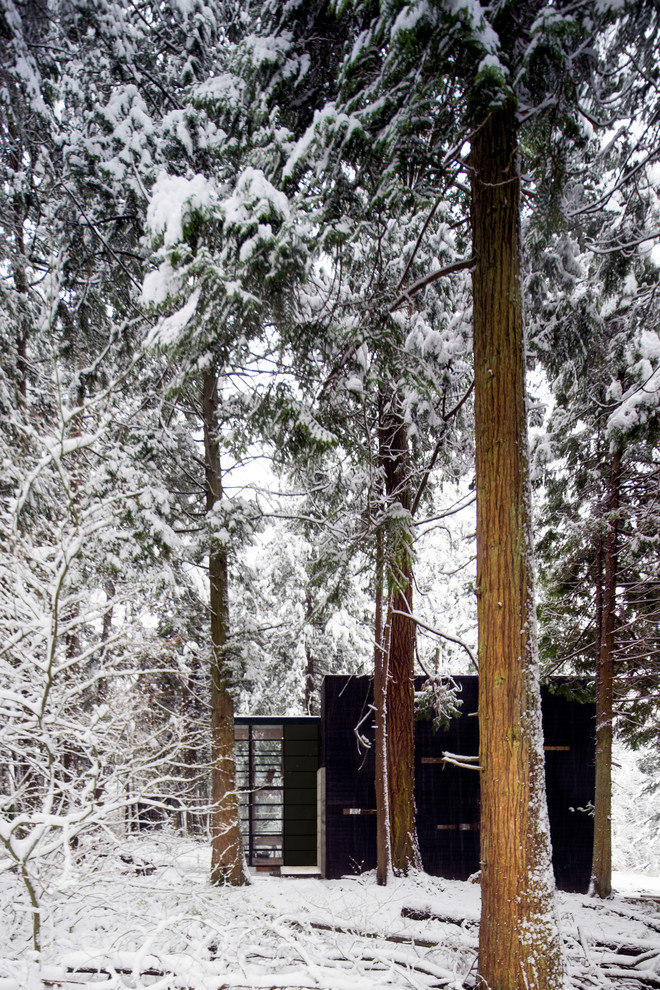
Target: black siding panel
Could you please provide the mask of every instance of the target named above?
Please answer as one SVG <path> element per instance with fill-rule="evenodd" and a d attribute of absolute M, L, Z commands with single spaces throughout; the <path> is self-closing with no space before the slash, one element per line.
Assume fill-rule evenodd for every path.
<path fill-rule="evenodd" d="M 326 875 L 331 878 L 374 868 L 376 830 L 374 776 L 372 686 L 370 677 L 326 677 L 322 693 L 322 763 L 326 769 Z M 477 677 L 454 677 L 461 688 L 461 716 L 451 720 L 449 727 L 434 733 L 430 721 L 417 722 L 415 763 L 418 837 L 424 868 L 431 874 L 464 880 L 479 869 L 479 771 L 439 763 L 443 750 L 463 756 L 478 755 Z M 561 889 L 584 892 L 588 889 L 594 821 L 586 810 L 594 794 L 595 710 L 593 704 L 571 701 L 555 689 L 564 682 L 557 679 L 554 689 L 542 688 L 542 703 L 545 745 L 560 748 L 546 750 L 546 781 L 556 883 Z M 355 730 L 359 723 L 359 734 L 372 744 L 369 749 L 358 741 Z"/>
<path fill-rule="evenodd" d="M 283 858 L 285 866 L 314 866 L 317 862 L 317 792 L 316 775 L 319 764 L 319 722 L 309 719 L 298 723 L 292 722 L 284 723 L 283 761 L 284 777 L 284 841 Z"/>

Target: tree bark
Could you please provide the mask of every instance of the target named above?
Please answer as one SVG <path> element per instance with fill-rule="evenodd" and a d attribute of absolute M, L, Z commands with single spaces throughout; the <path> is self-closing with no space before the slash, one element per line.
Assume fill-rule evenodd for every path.
<path fill-rule="evenodd" d="M 476 264 L 473 275 L 477 513 L 477 582 L 480 667 L 479 702 L 481 801 L 481 882 L 482 896 L 478 986 L 494 990 L 559 990 L 566 982 L 556 910 L 546 800 L 535 616 L 524 370 L 525 360 L 520 275 L 520 191 L 514 101 L 492 110 L 476 129 L 472 141 L 472 228 Z"/>
<path fill-rule="evenodd" d="M 233 701 L 230 691 L 230 673 L 226 657 L 229 620 L 228 595 L 228 565 L 226 549 L 210 545 L 209 552 L 209 601 L 211 624 L 211 796 L 212 800 L 211 823 L 212 856 L 211 865 L 211 881 L 216 884 L 240 885 L 248 882 L 240 830 L 235 778 Z M 213 372 L 205 372 L 203 380 L 202 411 L 204 435 L 206 490 L 206 508 L 208 513 L 223 497 L 219 444 L 217 377 Z"/>
<path fill-rule="evenodd" d="M 617 448 L 611 464 L 607 528 L 604 553 L 604 583 L 601 599 L 599 649 L 596 677 L 596 730 L 594 828 L 594 839 L 590 890 L 591 894 L 603 898 L 610 897 L 612 890 L 612 836 L 611 823 L 614 666 L 616 611 L 616 587 L 618 568 L 618 519 L 621 455 Z"/>
<path fill-rule="evenodd" d="M 315 608 L 311 590 L 308 589 L 306 597 L 306 606 L 305 617 L 307 629 L 310 633 L 306 633 L 304 646 L 305 650 L 306 664 L 304 676 L 304 694 L 303 703 L 305 711 L 308 715 L 319 715 L 319 699 L 317 669 L 316 659 L 312 645 L 309 640 L 311 633 L 310 627 L 314 627 L 318 621 L 315 617 Z"/>
<path fill-rule="evenodd" d="M 387 775 L 387 689 L 388 681 L 387 658 L 388 652 L 385 646 L 383 623 L 384 553 L 384 536 L 381 526 L 376 531 L 376 578 L 374 648 L 375 766 L 376 812 L 377 824 L 377 884 L 386 886 L 391 872 L 391 861 Z"/>
<path fill-rule="evenodd" d="M 388 548 L 389 596 L 386 640 L 387 690 L 387 764 L 390 836 L 392 867 L 396 874 L 405 875 L 412 869 L 422 869 L 416 831 L 414 779 L 414 673 L 415 625 L 412 618 L 413 576 L 410 525 L 406 525 L 405 516 L 410 514 L 409 444 L 405 424 L 396 404 L 396 397 L 392 397 L 382 419 L 380 443 L 380 454 L 384 469 L 387 506 L 398 504 L 403 518 L 394 520 Z"/>
<path fill-rule="evenodd" d="M 16 356 L 16 395 L 19 407 L 25 404 L 27 397 L 28 371 L 27 351 L 29 322 L 28 311 L 28 292 L 29 288 L 26 267 L 27 261 L 25 251 L 24 229 L 27 213 L 23 197 L 19 192 L 12 197 L 15 247 L 12 262 L 14 284 L 18 298 L 18 309 L 15 334 Z M 18 173 L 23 167 L 20 143 L 14 122 L 8 121 L 8 132 L 10 145 L 8 158 L 13 171 Z"/>

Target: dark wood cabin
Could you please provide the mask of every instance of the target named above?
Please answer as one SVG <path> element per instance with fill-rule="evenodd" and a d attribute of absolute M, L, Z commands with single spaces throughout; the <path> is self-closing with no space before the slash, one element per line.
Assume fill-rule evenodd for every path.
<path fill-rule="evenodd" d="M 434 732 L 430 720 L 417 721 L 415 732 L 415 766 L 418 839 L 424 868 L 429 874 L 464 880 L 479 869 L 479 772 L 442 762 L 442 751 L 468 756 L 478 754 L 477 676 L 454 677 L 461 690 L 461 716 L 451 719 L 448 727 Z M 359 744 L 354 728 L 372 705 L 372 679 L 367 677 L 329 677 L 324 681 L 322 704 L 322 764 L 325 769 L 325 875 L 332 879 L 351 872 L 374 869 L 376 865 L 374 751 Z M 561 692 L 567 686 L 557 680 L 551 688 L 542 687 L 542 705 L 548 804 L 556 882 L 560 889 L 586 892 L 590 875 L 594 819 L 589 812 L 594 794 L 595 705 L 572 700 Z M 360 734 L 373 741 L 373 718 L 367 717 L 360 725 Z M 416 687 L 421 689 L 422 679 L 417 679 Z"/>
<path fill-rule="evenodd" d="M 373 869 L 376 861 L 372 681 L 370 677 L 330 676 L 323 683 L 321 718 L 236 718 L 238 786 L 245 789 L 241 812 L 248 862 L 257 869 L 317 869 L 329 879 Z M 429 874 L 465 880 L 479 868 L 479 772 L 443 762 L 443 751 L 469 756 L 478 754 L 477 677 L 454 677 L 461 690 L 461 714 L 435 733 L 430 720 L 416 722 L 416 798 L 418 834 L 423 864 Z M 571 699 L 568 681 L 559 679 L 541 689 L 548 803 L 556 882 L 560 889 L 583 892 L 588 889 L 594 822 L 590 812 L 594 791 L 595 705 Z"/>

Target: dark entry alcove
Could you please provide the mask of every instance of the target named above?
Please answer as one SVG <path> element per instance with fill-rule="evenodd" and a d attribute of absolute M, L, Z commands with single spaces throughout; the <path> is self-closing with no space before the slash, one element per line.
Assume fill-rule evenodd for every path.
<path fill-rule="evenodd" d="M 320 719 L 315 717 L 255 717 L 235 717 L 235 748 L 237 787 L 239 791 L 241 826 L 247 863 L 257 869 L 316 866 L 317 861 L 317 772 L 319 764 L 319 735 Z"/>
<path fill-rule="evenodd" d="M 369 677 L 326 677 L 322 690 L 321 759 L 325 775 L 325 875 L 331 878 L 376 867 L 374 762 L 373 740 L 372 681 Z M 462 707 L 460 716 L 451 720 L 449 727 L 434 732 L 430 721 L 418 721 L 415 732 L 415 765 L 418 838 L 424 867 L 428 873 L 464 880 L 479 868 L 479 772 L 442 762 L 443 750 L 466 756 L 478 754 L 477 677 L 454 677 L 461 688 Z M 557 678 L 550 687 L 542 687 L 542 702 L 548 803 L 556 883 L 563 890 L 586 891 L 590 874 L 593 825 L 590 809 L 594 791 L 595 706 L 572 700 L 563 692 L 567 684 Z"/>

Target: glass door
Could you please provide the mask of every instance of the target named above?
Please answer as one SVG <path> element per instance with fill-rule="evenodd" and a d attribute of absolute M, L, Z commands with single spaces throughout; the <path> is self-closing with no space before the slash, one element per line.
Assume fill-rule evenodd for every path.
<path fill-rule="evenodd" d="M 236 754 L 236 777 L 239 800 L 241 827 L 247 861 L 252 866 L 277 866 L 283 864 L 283 731 L 281 725 L 259 725 L 252 724 L 235 726 Z"/>

